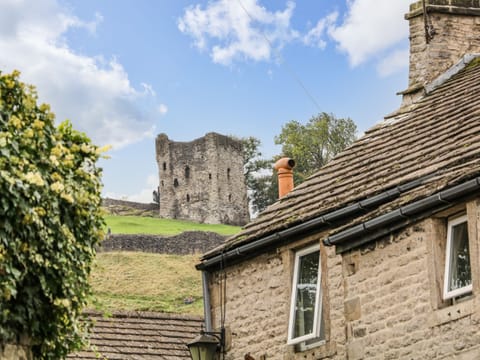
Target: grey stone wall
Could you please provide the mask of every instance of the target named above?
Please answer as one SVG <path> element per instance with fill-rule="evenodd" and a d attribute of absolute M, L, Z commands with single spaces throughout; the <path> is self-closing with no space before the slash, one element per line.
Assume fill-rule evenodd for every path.
<path fill-rule="evenodd" d="M 132 208 L 138 210 L 144 210 L 149 211 L 154 210 L 158 210 L 159 206 L 158 204 L 152 203 L 142 203 L 130 201 L 113 199 L 109 198 L 103 198 L 102 201 L 102 205 L 106 207 L 119 206 L 127 207 Z"/>
<path fill-rule="evenodd" d="M 212 232 L 191 231 L 182 233 L 178 235 L 167 237 L 158 235 L 136 234 L 111 234 L 102 242 L 99 251 L 139 251 L 153 253 L 184 255 L 193 254 L 204 253 L 223 243 L 226 237 Z"/>
<path fill-rule="evenodd" d="M 156 157 L 159 171 L 160 209 L 160 216 L 164 218 L 182 219 L 205 223 L 218 224 L 245 225 L 249 220 L 247 191 L 243 173 L 243 155 L 241 142 L 231 138 L 215 133 L 208 133 L 204 137 L 188 142 L 176 142 L 169 140 L 166 134 L 159 134 L 156 139 Z"/>

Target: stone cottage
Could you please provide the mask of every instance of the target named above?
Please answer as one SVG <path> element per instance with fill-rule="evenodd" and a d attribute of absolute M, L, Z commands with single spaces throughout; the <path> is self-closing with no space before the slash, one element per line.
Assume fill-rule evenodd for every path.
<path fill-rule="evenodd" d="M 403 93 L 404 100 L 400 109 L 386 118 L 329 163 L 243 228 L 240 233 L 204 255 L 197 267 L 203 272 L 207 330 L 226 328 L 225 359 L 480 359 L 480 56 L 480 0 L 431 0 L 412 4 L 406 18 L 410 24 L 411 55 L 409 86 Z"/>
<path fill-rule="evenodd" d="M 160 216 L 165 218 L 191 220 L 203 223 L 241 225 L 246 224 L 249 220 L 247 190 L 243 170 L 243 153 L 241 141 L 213 132 L 190 142 L 178 142 L 170 140 L 166 134 L 159 134 L 156 139 L 156 158 L 159 170 Z"/>

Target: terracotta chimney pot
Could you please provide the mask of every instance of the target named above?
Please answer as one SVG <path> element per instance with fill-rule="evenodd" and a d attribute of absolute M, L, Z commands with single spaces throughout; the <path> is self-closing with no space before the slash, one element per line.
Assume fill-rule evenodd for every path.
<path fill-rule="evenodd" d="M 284 157 L 278 160 L 274 165 L 274 167 L 278 174 L 278 182 L 279 198 L 281 198 L 287 194 L 292 190 L 294 186 L 293 177 L 293 172 L 292 170 L 295 165 L 295 161 L 293 159 Z"/>

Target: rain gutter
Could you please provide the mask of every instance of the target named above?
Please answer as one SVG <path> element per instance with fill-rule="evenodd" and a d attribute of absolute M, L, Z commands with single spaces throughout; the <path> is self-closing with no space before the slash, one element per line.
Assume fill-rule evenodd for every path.
<path fill-rule="evenodd" d="M 449 207 L 454 203 L 459 201 L 463 197 L 479 189 L 480 189 L 480 177 L 471 180 L 420 200 L 401 207 L 393 211 L 364 222 L 340 232 L 325 239 L 323 241 L 326 246 L 336 246 L 337 253 L 341 253 L 364 244 L 389 233 L 407 224 L 425 217 L 433 213 Z"/>
<path fill-rule="evenodd" d="M 319 217 L 304 222 L 286 229 L 274 233 L 254 241 L 223 252 L 210 258 L 206 258 L 196 265 L 197 270 L 206 270 L 206 269 L 219 266 L 223 262 L 231 263 L 233 261 L 248 256 L 255 255 L 258 249 L 265 248 L 299 235 L 303 235 L 318 229 L 319 227 L 332 224 L 348 218 L 361 212 L 363 212 L 387 202 L 412 189 L 420 185 L 426 180 L 435 174 L 430 174 L 386 191 L 343 208 L 331 212 Z"/>

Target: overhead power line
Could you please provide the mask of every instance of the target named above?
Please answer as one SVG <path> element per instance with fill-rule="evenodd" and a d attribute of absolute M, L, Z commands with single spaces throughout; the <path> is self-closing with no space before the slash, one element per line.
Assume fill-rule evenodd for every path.
<path fill-rule="evenodd" d="M 321 112 L 321 108 L 316 100 L 304 84 L 300 78 L 289 64 L 287 60 L 283 59 L 280 54 L 275 48 L 270 40 L 262 29 L 260 29 L 260 33 L 267 43 L 270 48 L 275 54 L 279 59 L 282 59 L 285 66 L 290 75 L 297 83 L 302 89 L 306 96 L 311 100 L 315 107 L 317 107 L 318 111 Z M 249 12 L 244 5 L 241 0 L 236 0 L 240 6 L 250 19 L 252 22 L 256 20 L 253 17 Z"/>

